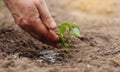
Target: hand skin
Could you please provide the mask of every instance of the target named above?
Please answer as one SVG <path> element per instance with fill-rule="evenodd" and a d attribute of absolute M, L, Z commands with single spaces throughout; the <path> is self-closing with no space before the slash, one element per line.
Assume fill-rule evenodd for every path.
<path fill-rule="evenodd" d="M 54 20 L 50 14 L 46 5 L 45 0 L 4 0 L 5 3 L 12 14 L 13 18 L 14 16 L 15 21 L 21 28 L 27 32 L 33 37 L 38 40 L 44 43 L 51 45 L 55 47 L 58 47 L 59 40 L 59 36 L 54 32 L 52 30 L 56 28 L 56 24 Z"/>

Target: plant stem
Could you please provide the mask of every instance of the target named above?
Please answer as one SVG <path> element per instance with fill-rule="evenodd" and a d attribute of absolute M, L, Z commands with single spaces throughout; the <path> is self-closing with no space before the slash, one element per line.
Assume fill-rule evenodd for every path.
<path fill-rule="evenodd" d="M 68 52 L 70 55 L 70 46 L 71 40 L 70 31 L 71 29 L 69 27 L 68 32 Z"/>

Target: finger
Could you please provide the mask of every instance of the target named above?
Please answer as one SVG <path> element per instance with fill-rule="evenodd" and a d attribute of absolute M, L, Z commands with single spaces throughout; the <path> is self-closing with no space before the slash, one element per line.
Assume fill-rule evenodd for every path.
<path fill-rule="evenodd" d="M 56 28 L 56 24 L 50 13 L 44 0 L 37 0 L 40 2 L 35 3 L 36 6 L 40 14 L 40 17 L 43 23 L 44 24 L 50 29 L 55 29 Z"/>
<path fill-rule="evenodd" d="M 35 38 L 43 42 L 49 43 L 52 44 L 56 44 L 60 43 L 60 39 L 59 39 L 58 35 L 55 35 L 57 34 L 52 31 L 49 32 L 48 35 L 47 35 L 44 37 L 41 36 L 41 39 L 39 35 L 38 35 L 33 31 L 29 31 L 30 34 Z"/>
<path fill-rule="evenodd" d="M 58 43 L 54 43 L 46 41 L 43 41 L 43 43 L 53 46 L 57 48 L 60 48 L 60 45 Z"/>
<path fill-rule="evenodd" d="M 49 42 L 56 43 L 60 42 L 59 41 L 59 39 L 58 35 L 51 31 L 47 28 L 46 27 L 42 22 L 39 18 L 38 22 L 37 20 L 35 24 L 35 21 L 32 27 L 34 28 L 34 32 L 38 35 L 39 35 L 40 39 L 42 40 L 43 39 Z"/>
<path fill-rule="evenodd" d="M 47 41 L 54 43 L 60 43 L 59 37 L 56 33 L 51 30 L 49 30 L 49 34 L 47 35 L 47 39 L 50 39 Z M 53 40 L 53 41 L 51 40 L 52 38 Z M 53 39 L 53 38 L 54 38 L 55 39 Z"/>
<path fill-rule="evenodd" d="M 34 28 L 35 29 L 35 32 L 38 35 L 41 36 L 41 39 L 43 39 L 49 42 L 52 42 L 52 43 L 59 43 L 59 36 L 54 32 L 50 30 L 48 28 L 46 28 L 46 26 L 42 23 L 42 21 L 39 19 L 38 21 L 36 21 L 36 23 L 34 22 L 35 24 L 32 24 L 35 25 L 35 26 L 32 27 L 36 27 Z M 35 25 L 36 24 L 36 25 Z"/>
<path fill-rule="evenodd" d="M 32 32 L 36 34 L 37 35 L 39 36 L 36 36 L 40 38 L 38 39 L 42 41 L 47 41 L 53 43 L 59 43 L 59 36 L 55 33 L 54 32 L 49 30 L 42 22 L 40 19 L 41 18 L 34 17 L 36 18 L 32 17 L 34 18 L 29 19 L 29 21 L 25 22 L 31 25 L 27 27 L 28 26 L 23 26 L 26 27 L 22 29 L 26 29 L 27 32 Z M 23 23 L 25 23 L 24 20 Z"/>
<path fill-rule="evenodd" d="M 36 39 L 41 41 L 46 44 L 53 46 L 57 48 L 60 48 L 59 44 L 57 43 L 59 42 L 53 43 L 55 42 L 50 42 L 44 39 L 40 39 L 39 36 L 34 33 L 35 32 L 29 31 L 29 35 L 30 33 L 32 37 L 36 38 Z"/>

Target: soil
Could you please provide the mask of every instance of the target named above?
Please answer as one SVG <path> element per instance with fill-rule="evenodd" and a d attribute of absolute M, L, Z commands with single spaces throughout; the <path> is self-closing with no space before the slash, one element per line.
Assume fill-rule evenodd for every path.
<path fill-rule="evenodd" d="M 120 72 L 120 1 L 118 0 L 110 0 L 112 1 L 106 0 L 102 2 L 100 0 L 52 0 L 46 0 L 47 4 L 52 15 L 56 21 L 58 25 L 59 25 L 64 22 L 71 22 L 77 24 L 81 29 L 81 33 L 82 37 L 80 39 L 76 39 L 76 38 L 72 40 L 71 49 L 71 57 L 70 55 L 69 57 L 67 52 L 64 48 L 58 49 L 54 48 L 54 47 L 43 44 L 40 42 L 34 39 L 28 34 L 22 30 L 15 24 L 13 19 L 10 13 L 2 1 L 0 1 L 0 72 Z M 54 31 L 58 32 L 58 28 Z"/>

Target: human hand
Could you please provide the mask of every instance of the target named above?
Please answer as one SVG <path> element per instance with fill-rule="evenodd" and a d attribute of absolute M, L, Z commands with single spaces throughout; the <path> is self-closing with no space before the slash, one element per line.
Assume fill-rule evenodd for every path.
<path fill-rule="evenodd" d="M 54 20 L 50 14 L 46 5 L 45 1 L 43 0 L 4 0 L 5 3 L 12 14 L 12 15 L 14 18 L 16 22 L 21 28 L 27 32 L 33 37 L 44 43 L 51 45 L 55 47 L 58 47 L 59 39 L 58 35 L 52 31 L 52 30 L 56 28 L 56 24 Z"/>

